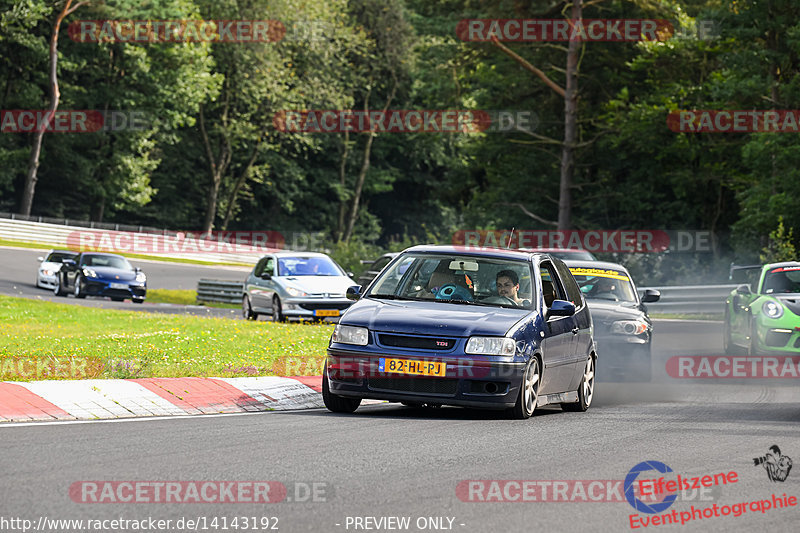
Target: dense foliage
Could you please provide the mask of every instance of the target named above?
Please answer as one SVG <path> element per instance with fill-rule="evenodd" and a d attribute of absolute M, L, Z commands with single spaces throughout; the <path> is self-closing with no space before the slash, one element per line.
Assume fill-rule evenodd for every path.
<path fill-rule="evenodd" d="M 327 0 L 91 0 L 64 19 L 58 44 L 59 109 L 139 111 L 147 117 L 146 127 L 84 134 L 45 134 L 32 214 L 182 229 L 250 229 L 322 233 L 350 267 L 362 256 L 413 242 L 449 242 L 454 231 L 478 228 L 552 229 L 558 214 L 561 141 L 564 137 L 564 99 L 492 42 L 464 42 L 455 32 L 460 19 L 567 18 L 572 4 L 554 0 Z M 673 278 L 722 269 L 728 261 L 756 261 L 781 222 L 781 242 L 800 237 L 800 178 L 800 144 L 796 133 L 678 133 L 667 127 L 668 112 L 683 109 L 800 109 L 800 5 L 794 0 L 608 0 L 583 3 L 586 19 L 669 19 L 678 31 L 669 39 L 653 42 L 584 42 L 579 49 L 578 126 L 571 223 L 575 229 L 622 229 L 709 230 L 715 235 L 713 253 L 681 258 L 682 272 L 661 257 L 629 259 L 630 263 L 657 282 L 659 268 Z M 532 110 L 535 128 L 483 133 L 295 133 L 279 131 L 272 119 L 282 110 L 377 109 Z M 0 0 L 0 110 L 47 109 L 48 103 L 49 41 L 63 0 Z M 287 29 L 278 42 L 235 43 L 165 43 L 79 42 L 69 37 L 66 27 L 77 20 L 277 20 Z M 0 133 L 0 211 L 18 211 L 29 163 L 33 133 Z M 564 86 L 567 42 L 504 43 L 558 85 Z"/>

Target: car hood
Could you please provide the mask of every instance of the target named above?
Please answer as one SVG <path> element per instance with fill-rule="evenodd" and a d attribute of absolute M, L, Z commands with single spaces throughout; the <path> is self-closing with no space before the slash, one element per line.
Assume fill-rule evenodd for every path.
<path fill-rule="evenodd" d="M 136 276 L 136 272 L 131 270 L 121 269 L 109 267 L 90 266 L 85 268 L 93 270 L 97 274 L 98 278 L 114 281 L 130 281 L 134 280 Z"/>
<path fill-rule="evenodd" d="M 611 323 L 618 320 L 631 320 L 639 318 L 646 318 L 644 313 L 632 303 L 619 304 L 602 303 L 591 300 L 587 301 L 589 310 L 592 316 L 593 322 L 596 326 L 606 327 L 610 327 Z"/>
<path fill-rule="evenodd" d="M 291 286 L 310 294 L 321 294 L 326 293 L 344 296 L 348 287 L 358 284 L 347 276 L 282 276 L 277 278 L 283 286 Z"/>
<path fill-rule="evenodd" d="M 777 299 L 787 308 L 793 313 L 800 316 L 800 294 L 793 294 L 789 295 L 770 295 Z"/>
<path fill-rule="evenodd" d="M 44 261 L 40 263 L 40 269 L 44 269 L 53 271 L 57 271 L 61 268 L 62 264 L 63 263 L 57 262 Z"/>
<path fill-rule="evenodd" d="M 530 311 L 428 301 L 381 301 L 365 298 L 351 306 L 341 320 L 341 324 L 364 326 L 374 331 L 392 332 L 425 335 L 444 335 L 460 337 L 466 337 L 474 335 L 503 336 L 520 320 L 527 315 Z"/>

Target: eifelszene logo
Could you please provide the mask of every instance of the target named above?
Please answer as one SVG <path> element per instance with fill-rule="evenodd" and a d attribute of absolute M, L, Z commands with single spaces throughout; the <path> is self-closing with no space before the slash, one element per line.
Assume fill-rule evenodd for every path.
<path fill-rule="evenodd" d="M 753 459 L 755 466 L 762 465 L 766 471 L 769 479 L 773 482 L 784 482 L 788 476 L 793 464 L 791 458 L 785 455 L 782 455 L 780 449 L 777 445 L 773 445 L 769 449 L 765 456 L 757 457 Z"/>

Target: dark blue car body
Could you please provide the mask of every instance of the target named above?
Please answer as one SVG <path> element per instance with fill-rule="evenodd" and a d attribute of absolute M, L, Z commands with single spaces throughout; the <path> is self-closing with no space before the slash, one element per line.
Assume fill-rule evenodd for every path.
<path fill-rule="evenodd" d="M 534 407 L 558 402 L 568 410 L 586 410 L 573 408 L 587 402 L 580 395 L 588 360 L 593 371 L 596 356 L 592 336 L 591 316 L 569 270 L 559 259 L 543 254 L 496 249 L 468 250 L 454 247 L 418 246 L 401 253 L 363 293 L 357 288 L 351 289 L 361 298 L 343 314 L 338 325 L 369 329 L 367 344 L 363 346 L 336 342 L 334 337 L 329 345 L 323 390 L 332 401 L 325 404 L 333 411 L 352 412 L 362 398 L 396 401 L 416 405 L 449 405 L 513 410 L 519 404 L 527 370 L 535 363 L 538 369 Z M 533 301 L 526 300 L 528 307 L 474 305 L 427 300 L 390 299 L 372 296 L 383 275 L 405 257 L 422 257 L 426 254 L 458 260 L 462 258 L 514 261 L 524 273 L 526 267 L 532 275 L 527 281 Z M 386 359 L 403 359 L 425 365 L 433 362 L 446 363 L 446 375 L 436 377 L 384 372 Z M 515 346 L 513 355 L 478 355 L 465 352 L 470 337 L 499 337 L 512 339 Z M 549 280 L 556 294 L 549 293 Z"/>
<path fill-rule="evenodd" d="M 98 296 L 109 297 L 113 300 L 120 301 L 130 299 L 135 303 L 143 303 L 146 297 L 146 277 L 140 269 L 132 267 L 124 257 L 115 254 L 92 252 L 84 252 L 74 258 L 63 263 L 60 271 L 56 273 L 56 284 L 54 290 L 55 295 L 65 296 L 70 293 L 77 298 L 84 298 L 88 296 Z"/>

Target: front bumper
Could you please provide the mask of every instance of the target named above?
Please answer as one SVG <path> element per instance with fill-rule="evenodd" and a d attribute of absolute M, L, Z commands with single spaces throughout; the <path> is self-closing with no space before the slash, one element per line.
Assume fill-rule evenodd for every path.
<path fill-rule="evenodd" d="M 784 326 L 776 324 L 776 320 L 771 320 L 766 324 L 767 320 L 762 318 L 759 322 L 757 333 L 758 337 L 757 344 L 759 352 L 782 354 L 790 353 L 795 354 L 800 353 L 800 326 L 793 323 L 788 324 Z"/>
<path fill-rule="evenodd" d="M 56 279 L 55 275 L 48 275 L 44 274 L 40 271 L 37 275 L 38 283 L 40 287 L 55 288 Z"/>
<path fill-rule="evenodd" d="M 99 296 L 117 298 L 129 298 L 144 299 L 146 296 L 146 283 L 138 282 L 125 282 L 93 279 L 87 278 L 81 287 L 82 291 L 87 295 L 92 296 Z"/>
<path fill-rule="evenodd" d="M 598 377 L 605 381 L 618 381 L 622 379 L 637 378 L 649 380 L 651 373 L 651 337 L 624 335 L 609 335 L 594 338 L 598 356 Z"/>
<path fill-rule="evenodd" d="M 345 298 L 320 298 L 298 297 L 290 297 L 282 300 L 282 312 L 285 317 L 306 318 L 338 318 L 347 309 L 351 306 L 354 302 Z"/>
<path fill-rule="evenodd" d="M 500 409 L 513 407 L 516 402 L 525 367 L 525 362 L 477 360 L 465 354 L 407 353 L 368 353 L 335 348 L 328 348 L 327 375 L 332 393 L 341 396 L 404 402 L 445 404 L 469 407 Z M 431 362 L 444 362 L 446 366 L 446 375 L 442 377 L 430 377 L 379 371 L 379 360 L 386 357 Z"/>

